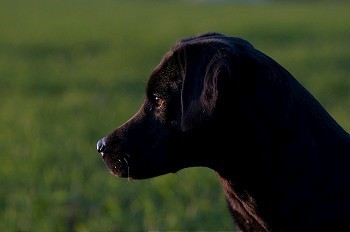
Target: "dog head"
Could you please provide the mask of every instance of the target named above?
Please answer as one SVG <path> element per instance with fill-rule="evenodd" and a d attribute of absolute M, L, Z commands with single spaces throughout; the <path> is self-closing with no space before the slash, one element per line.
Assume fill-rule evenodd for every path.
<path fill-rule="evenodd" d="M 228 144 L 232 145 L 232 138 L 226 133 L 234 133 L 243 140 L 251 135 L 245 124 L 247 116 L 239 112 L 243 106 L 243 100 L 247 102 L 254 96 L 262 101 L 268 101 L 269 96 L 278 90 L 269 84 L 268 94 L 260 93 L 265 98 L 261 98 L 257 89 L 258 82 L 264 83 L 263 79 L 270 78 L 271 74 L 270 66 L 272 61 L 256 50 L 246 41 L 242 39 L 211 33 L 179 41 L 163 58 L 160 63 L 153 71 L 148 81 L 144 101 L 138 112 L 126 122 L 97 143 L 97 149 L 110 172 L 117 176 L 138 179 L 148 178 L 177 171 L 184 168 L 196 166 L 205 166 L 215 169 L 217 162 L 226 163 L 224 156 L 228 148 Z M 274 105 L 269 107 L 282 107 L 282 99 L 273 99 Z"/>

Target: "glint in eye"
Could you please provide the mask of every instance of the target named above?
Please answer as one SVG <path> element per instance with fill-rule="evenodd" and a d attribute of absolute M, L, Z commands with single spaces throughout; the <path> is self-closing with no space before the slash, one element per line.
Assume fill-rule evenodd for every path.
<path fill-rule="evenodd" d="M 155 96 L 154 100 L 155 98 L 155 105 L 157 108 L 161 108 L 164 102 L 164 100 L 163 99 L 156 96 Z"/>

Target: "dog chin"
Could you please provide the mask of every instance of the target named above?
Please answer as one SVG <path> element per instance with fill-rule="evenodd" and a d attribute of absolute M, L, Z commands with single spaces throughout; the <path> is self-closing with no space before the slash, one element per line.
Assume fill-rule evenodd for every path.
<path fill-rule="evenodd" d="M 122 170 L 120 170 L 118 171 L 113 168 L 107 167 L 110 173 L 114 176 L 120 178 L 130 178 L 132 179 L 126 171 Z"/>
<path fill-rule="evenodd" d="M 138 179 L 145 179 L 153 177 L 154 176 L 145 176 L 140 173 L 133 171 L 130 170 L 130 167 L 126 161 L 122 162 L 119 158 L 117 162 L 112 161 L 104 157 L 103 160 L 108 170 L 112 175 L 117 177 L 119 178 Z"/>
<path fill-rule="evenodd" d="M 144 170 L 146 169 L 137 168 L 133 169 L 128 166 L 116 165 L 107 165 L 106 163 L 107 168 L 111 174 L 119 178 L 126 178 L 136 180 L 148 179 L 164 175 L 171 173 L 175 173 L 180 170 L 179 169 L 169 170 L 165 170 L 159 171 L 158 169 L 154 169 L 150 170 L 151 169 Z M 158 170 L 156 171 L 151 171 L 153 170 Z"/>
<path fill-rule="evenodd" d="M 130 178 L 129 167 L 129 166 L 126 160 L 118 158 L 119 159 L 114 159 L 110 157 L 110 154 L 104 154 L 102 158 L 107 168 L 111 174 L 117 177 L 126 178 Z"/>
<path fill-rule="evenodd" d="M 177 167 L 172 161 L 172 165 L 167 165 L 169 162 L 165 162 L 156 164 L 149 164 L 144 160 L 131 160 L 125 155 L 119 154 L 117 155 L 113 153 L 104 153 L 102 158 L 109 172 L 113 175 L 120 178 L 137 179 L 147 179 L 167 174 L 171 173 L 175 173 L 184 168 L 185 167 Z"/>

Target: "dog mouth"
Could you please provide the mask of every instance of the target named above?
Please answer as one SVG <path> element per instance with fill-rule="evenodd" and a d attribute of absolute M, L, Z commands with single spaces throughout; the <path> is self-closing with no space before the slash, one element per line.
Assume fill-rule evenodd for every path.
<path fill-rule="evenodd" d="M 113 175 L 117 177 L 132 179 L 145 179 L 161 175 L 168 173 L 174 173 L 184 167 L 181 165 L 174 163 L 174 160 L 164 156 L 164 151 L 159 145 L 157 148 L 151 147 L 153 149 L 145 149 L 141 147 L 127 147 L 123 146 L 119 143 L 117 144 L 109 142 L 104 138 L 97 142 L 97 150 L 100 154 L 102 159 L 106 166 L 109 172 Z"/>
<path fill-rule="evenodd" d="M 129 178 L 130 178 L 130 168 L 129 163 L 130 163 L 129 159 L 127 155 L 116 155 L 105 153 L 104 154 L 100 154 L 102 155 L 102 159 L 104 162 L 107 168 L 111 174 L 118 177 Z"/>
<path fill-rule="evenodd" d="M 117 155 L 108 151 L 106 144 L 106 139 L 104 138 L 100 140 L 99 140 L 97 144 L 97 151 L 100 153 L 101 157 L 110 173 L 118 177 L 125 177 L 130 178 L 130 167 L 129 165 L 130 161 L 130 157 L 126 154 L 119 154 Z"/>

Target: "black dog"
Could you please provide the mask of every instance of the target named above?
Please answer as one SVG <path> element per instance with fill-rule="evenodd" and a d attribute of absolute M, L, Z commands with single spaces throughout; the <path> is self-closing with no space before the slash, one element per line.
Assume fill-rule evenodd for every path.
<path fill-rule="evenodd" d="M 173 173 L 187 167 L 202 166 L 215 170 L 226 195 L 230 211 L 238 228 L 243 231 L 335 231 L 339 229 L 349 229 L 350 217 L 350 137 L 303 86 L 285 69 L 271 58 L 256 49 L 245 40 L 214 33 L 210 33 L 179 41 L 165 56 L 150 76 L 143 105 L 133 117 L 97 143 L 97 148 L 110 172 L 116 176 L 137 179 L 149 178 L 168 173 Z"/>

